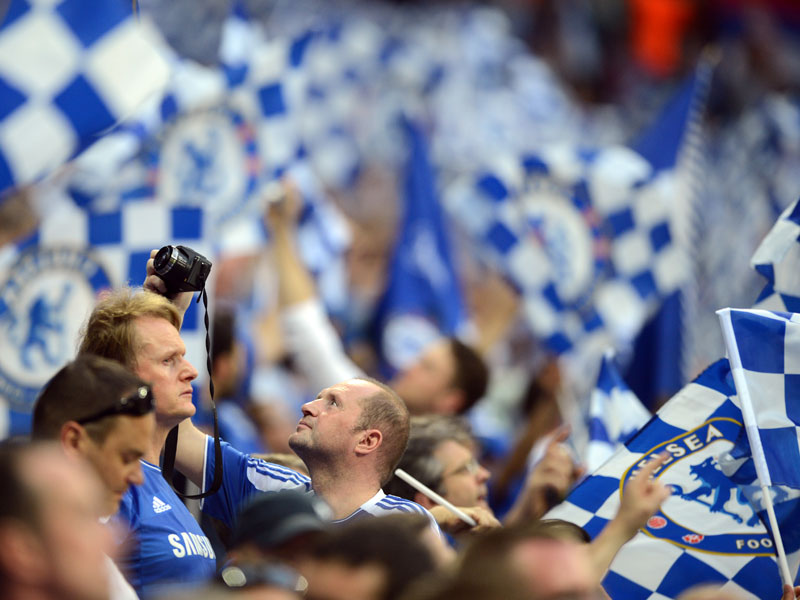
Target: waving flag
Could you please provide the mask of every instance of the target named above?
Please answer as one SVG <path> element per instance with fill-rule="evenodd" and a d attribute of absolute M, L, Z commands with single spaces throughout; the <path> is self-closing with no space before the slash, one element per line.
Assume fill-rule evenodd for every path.
<path fill-rule="evenodd" d="M 596 386 L 591 395 L 589 411 L 589 441 L 587 449 L 586 464 L 589 472 L 595 471 L 621 446 L 651 419 L 651 414 L 641 403 L 634 393 L 630 390 L 615 366 L 612 354 L 607 353 L 603 356 Z"/>
<path fill-rule="evenodd" d="M 594 538 L 618 511 L 625 482 L 645 460 L 666 450 L 670 457 L 654 476 L 673 488 L 673 494 L 616 557 L 602 585 L 613 599 L 653 600 L 676 597 L 688 588 L 701 583 L 721 584 L 723 588 L 750 598 L 770 598 L 780 593 L 781 583 L 771 537 L 741 489 L 721 471 L 716 457 L 730 450 L 743 432 L 741 412 L 735 401 L 736 394 L 727 360 L 722 359 L 710 367 L 663 406 L 653 418 L 597 471 L 577 486 L 563 503 L 548 513 L 548 517 L 565 519 L 581 526 Z"/>
<path fill-rule="evenodd" d="M 454 335 L 463 323 L 465 316 L 460 287 L 451 256 L 443 217 L 439 205 L 435 182 L 435 173 L 429 159 L 426 140 L 419 126 L 406 120 L 404 125 L 408 141 L 408 155 L 403 192 L 405 207 L 399 236 L 391 262 L 389 278 L 386 291 L 378 309 L 379 331 L 382 339 L 380 347 L 389 373 L 402 368 L 418 354 L 426 344 L 442 335 Z"/>
<path fill-rule="evenodd" d="M 93 307 L 98 294 L 109 288 L 125 284 L 139 286 L 144 280 L 146 263 L 151 249 L 167 244 L 187 244 L 214 260 L 205 240 L 202 213 L 193 207 L 175 207 L 147 204 L 131 204 L 109 212 L 88 212 L 78 209 L 68 198 L 48 198 L 48 213 L 34 233 L 15 244 L 4 247 L 0 264 L 0 395 L 14 412 L 29 413 L 41 387 L 66 362 L 74 358 L 79 331 Z M 185 316 L 182 333 L 187 346 L 187 357 L 198 369 L 205 362 L 204 329 L 197 305 L 193 303 Z"/>
<path fill-rule="evenodd" d="M 796 462 L 800 455 L 800 405 L 800 385 L 794 380 L 798 378 L 796 362 L 800 364 L 800 315 L 752 310 L 723 309 L 718 312 L 743 414 L 746 433 L 731 453 L 730 459 L 747 457 L 756 477 L 746 481 L 746 494 L 755 508 L 764 513 L 776 546 L 785 584 L 793 582 L 800 559 L 800 528 L 792 518 L 800 514 L 800 491 L 790 495 L 781 485 L 800 490 L 800 476 Z M 739 482 L 744 475 L 741 465 L 734 471 L 729 464 L 723 464 L 722 470 Z M 789 549 L 793 564 L 789 566 L 783 540 L 783 529 L 788 533 Z M 744 445 L 750 446 L 746 455 Z"/>
<path fill-rule="evenodd" d="M 767 282 L 755 304 L 754 308 L 792 312 L 800 312 L 800 275 L 797 270 L 800 263 L 800 199 L 786 209 L 778 219 L 772 229 L 759 246 L 753 256 L 751 262 L 756 271 L 765 277 Z"/>
<path fill-rule="evenodd" d="M 751 403 L 757 429 L 757 434 L 763 448 L 771 482 L 767 481 L 766 485 L 773 483 L 800 489 L 800 388 L 800 314 L 776 313 L 759 310 L 735 310 L 727 309 L 724 315 L 723 324 L 730 334 L 729 354 L 737 353 L 741 363 L 741 370 Z"/>
<path fill-rule="evenodd" d="M 295 122 L 303 156 L 307 159 L 325 185 L 335 189 L 345 189 L 353 183 L 364 163 L 363 144 L 359 140 L 369 135 L 368 129 L 374 127 L 379 112 L 390 107 L 375 92 L 381 81 L 378 66 L 385 35 L 378 26 L 359 14 L 353 14 L 342 20 L 336 19 L 318 28 L 307 31 L 293 40 L 290 48 L 291 85 L 287 87 L 288 97 L 297 108 Z"/>
<path fill-rule="evenodd" d="M 107 211 L 123 202 L 152 201 L 178 206 L 194 205 L 203 208 L 212 231 L 241 215 L 261 217 L 260 193 L 264 184 L 285 172 L 297 157 L 299 143 L 285 89 L 289 63 L 289 39 L 266 39 L 258 24 L 246 19 L 236 5 L 224 26 L 219 66 L 207 67 L 176 57 L 172 58 L 169 82 L 162 96 L 137 113 L 131 123 L 94 153 L 80 158 L 77 174 L 70 183 L 70 190 L 80 205 Z M 128 153 L 113 151 L 121 144 Z"/>
<path fill-rule="evenodd" d="M 660 301 L 680 288 L 689 272 L 683 247 L 678 244 L 672 227 L 677 191 L 674 166 L 683 141 L 683 135 L 672 135 L 660 146 L 642 142 L 639 146 L 644 155 L 622 146 L 586 150 L 578 147 L 552 147 L 538 153 L 510 159 L 501 156 L 470 180 L 456 182 L 448 192 L 448 209 L 524 296 L 524 311 L 533 332 L 557 353 L 571 353 L 584 359 L 584 365 L 595 361 L 605 347 L 627 347 Z M 677 121 L 673 110 L 664 114 L 665 130 L 684 132 L 695 112 L 685 107 L 696 107 L 696 97 L 705 91 L 710 71 L 700 69 L 692 82 L 681 90 L 678 105 L 684 108 L 682 121 Z"/>
<path fill-rule="evenodd" d="M 12 0 L 0 28 L 0 191 L 32 182 L 59 166 L 98 139 L 103 133 L 128 116 L 151 95 L 160 93 L 167 80 L 167 65 L 155 47 L 158 37 L 151 25 L 133 19 L 126 4 L 116 0 L 98 3 L 87 0 L 65 0 L 58 2 L 38 0 Z"/>

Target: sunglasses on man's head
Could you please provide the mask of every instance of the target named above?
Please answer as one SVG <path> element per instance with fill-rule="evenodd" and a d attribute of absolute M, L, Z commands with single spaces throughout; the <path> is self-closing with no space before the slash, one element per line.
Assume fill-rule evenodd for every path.
<path fill-rule="evenodd" d="M 154 401 L 152 392 L 149 386 L 145 385 L 140 387 L 130 395 L 120 398 L 113 406 L 109 407 L 87 417 L 77 420 L 77 423 L 83 425 L 110 416 L 120 415 L 141 416 L 146 414 L 153 410 L 154 406 Z"/>

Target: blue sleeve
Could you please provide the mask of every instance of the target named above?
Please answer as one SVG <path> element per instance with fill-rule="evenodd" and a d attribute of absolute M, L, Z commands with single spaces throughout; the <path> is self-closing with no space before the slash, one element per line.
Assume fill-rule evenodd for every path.
<path fill-rule="evenodd" d="M 225 442 L 221 442 L 223 471 L 222 485 L 217 493 L 203 500 L 201 506 L 202 511 L 210 516 L 220 520 L 231 527 L 240 508 L 252 494 L 260 492 L 271 492 L 289 489 L 300 489 L 307 492 L 311 491 L 310 479 L 306 476 L 290 469 L 261 460 L 240 452 Z M 214 476 L 214 438 L 206 437 L 206 453 L 203 490 L 210 486 Z"/>

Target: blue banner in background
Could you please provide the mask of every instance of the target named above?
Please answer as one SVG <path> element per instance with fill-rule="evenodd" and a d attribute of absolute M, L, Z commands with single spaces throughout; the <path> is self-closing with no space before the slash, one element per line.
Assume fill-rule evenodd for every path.
<path fill-rule="evenodd" d="M 455 335 L 465 319 L 465 311 L 460 284 L 455 270 L 436 187 L 435 171 L 430 161 L 425 135 L 420 126 L 405 118 L 403 126 L 408 144 L 408 156 L 404 174 L 403 193 L 404 212 L 390 267 L 390 272 L 385 294 L 378 307 L 377 317 L 383 373 L 387 377 L 410 363 L 428 343 L 443 335 Z"/>

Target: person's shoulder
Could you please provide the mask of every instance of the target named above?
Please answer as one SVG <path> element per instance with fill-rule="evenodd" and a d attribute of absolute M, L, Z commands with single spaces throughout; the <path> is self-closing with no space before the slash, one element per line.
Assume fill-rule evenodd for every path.
<path fill-rule="evenodd" d="M 429 511 L 419 504 L 413 501 L 392 495 L 386 495 L 377 502 L 376 502 L 375 506 L 385 512 L 414 512 L 422 514 L 429 514 Z"/>
<path fill-rule="evenodd" d="M 306 475 L 292 469 L 252 456 L 248 455 L 247 462 L 248 477 L 259 476 L 264 477 L 288 484 L 293 484 L 306 487 L 310 489 L 311 483 L 311 479 Z"/>

